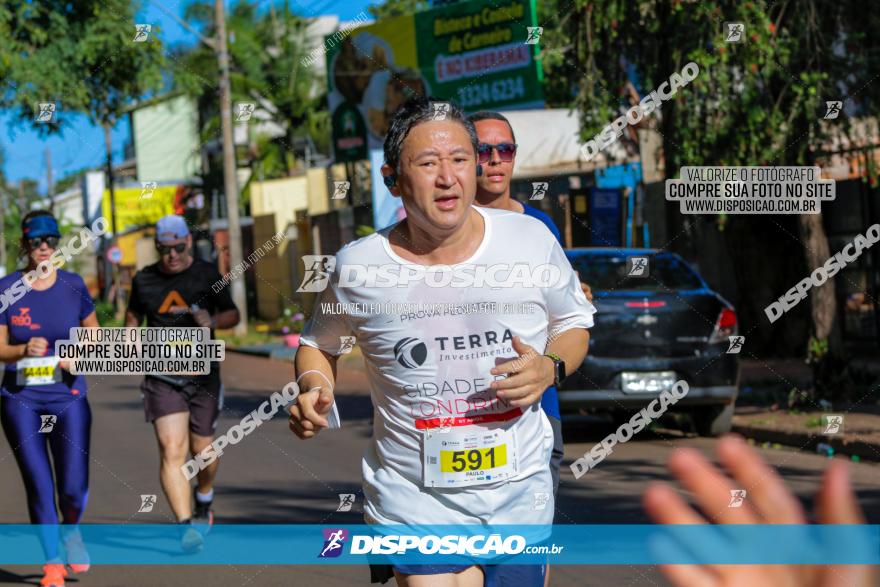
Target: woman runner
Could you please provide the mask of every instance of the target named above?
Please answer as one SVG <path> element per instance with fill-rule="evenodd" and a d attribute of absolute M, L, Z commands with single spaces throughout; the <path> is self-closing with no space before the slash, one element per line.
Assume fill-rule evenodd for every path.
<path fill-rule="evenodd" d="M 82 278 L 77 274 L 56 268 L 60 257 L 50 258 L 57 248 L 61 236 L 56 219 L 47 211 L 32 211 L 23 218 L 21 245 L 27 256 L 27 268 L 0 279 L 0 360 L 6 365 L 0 393 L 0 421 L 21 473 L 27 495 L 30 523 L 41 525 L 42 541 L 47 560 L 41 585 L 45 587 L 63 587 L 67 573 L 58 542 L 58 511 L 56 507 L 56 489 L 63 524 L 71 526 L 63 535 L 67 562 L 74 573 L 88 571 L 89 559 L 76 526 L 80 521 L 88 499 L 88 473 L 91 417 L 85 378 L 66 372 L 55 354 L 55 340 L 68 340 L 70 327 L 99 327 L 94 305 Z"/>

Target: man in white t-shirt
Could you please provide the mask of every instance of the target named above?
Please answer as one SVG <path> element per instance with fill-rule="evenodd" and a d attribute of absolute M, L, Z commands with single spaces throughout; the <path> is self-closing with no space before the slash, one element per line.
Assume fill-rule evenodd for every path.
<path fill-rule="evenodd" d="M 343 247 L 326 267 L 329 272 L 295 358 L 301 393 L 291 412 L 290 427 L 300 438 L 310 438 L 327 426 L 332 407 L 337 358 L 347 337 L 354 336 L 364 355 L 375 413 L 372 438 L 363 460 L 366 522 L 376 524 L 551 524 L 554 510 L 549 460 L 553 442 L 552 428 L 539 404 L 543 390 L 564 378 L 566 365 L 575 370 L 586 355 L 595 310 L 583 295 L 578 278 L 554 237 L 534 218 L 512 212 L 473 207 L 478 173 L 476 131 L 452 102 L 430 102 L 422 98 L 407 103 L 394 116 L 385 143 L 384 178 L 393 195 L 401 197 L 408 217 L 399 223 Z M 543 585 L 543 566 L 482 568 L 442 565 L 394 565 L 394 573 L 400 586 Z"/>

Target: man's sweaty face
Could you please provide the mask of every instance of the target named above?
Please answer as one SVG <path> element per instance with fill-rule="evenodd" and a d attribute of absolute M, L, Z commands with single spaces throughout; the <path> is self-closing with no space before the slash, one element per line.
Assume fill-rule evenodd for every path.
<path fill-rule="evenodd" d="M 442 230 L 450 230 L 460 226 L 467 216 L 467 212 L 473 202 L 476 190 L 476 160 L 474 150 L 467 131 L 461 123 L 453 121 L 428 121 L 412 128 L 404 142 L 401 154 L 401 173 L 398 184 L 408 216 L 416 223 L 425 227 L 433 226 Z"/>

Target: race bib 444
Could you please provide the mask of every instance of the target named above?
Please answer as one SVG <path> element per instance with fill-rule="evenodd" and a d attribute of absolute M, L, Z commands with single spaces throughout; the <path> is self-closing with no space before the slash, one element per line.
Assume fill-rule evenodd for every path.
<path fill-rule="evenodd" d="M 19 386 L 35 386 L 51 384 L 59 380 L 56 376 L 59 357 L 55 356 L 48 357 L 32 357 L 19 360 L 16 364 L 16 381 Z"/>

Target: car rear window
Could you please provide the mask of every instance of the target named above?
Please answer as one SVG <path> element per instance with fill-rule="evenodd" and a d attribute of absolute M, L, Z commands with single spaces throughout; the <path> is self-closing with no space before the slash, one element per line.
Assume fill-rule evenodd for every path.
<path fill-rule="evenodd" d="M 648 256 L 648 277 L 631 277 L 627 275 L 627 256 L 580 255 L 570 259 L 581 280 L 589 285 L 594 290 L 646 290 L 679 289 L 698 289 L 704 286 L 690 267 L 678 258 L 670 256 Z"/>

